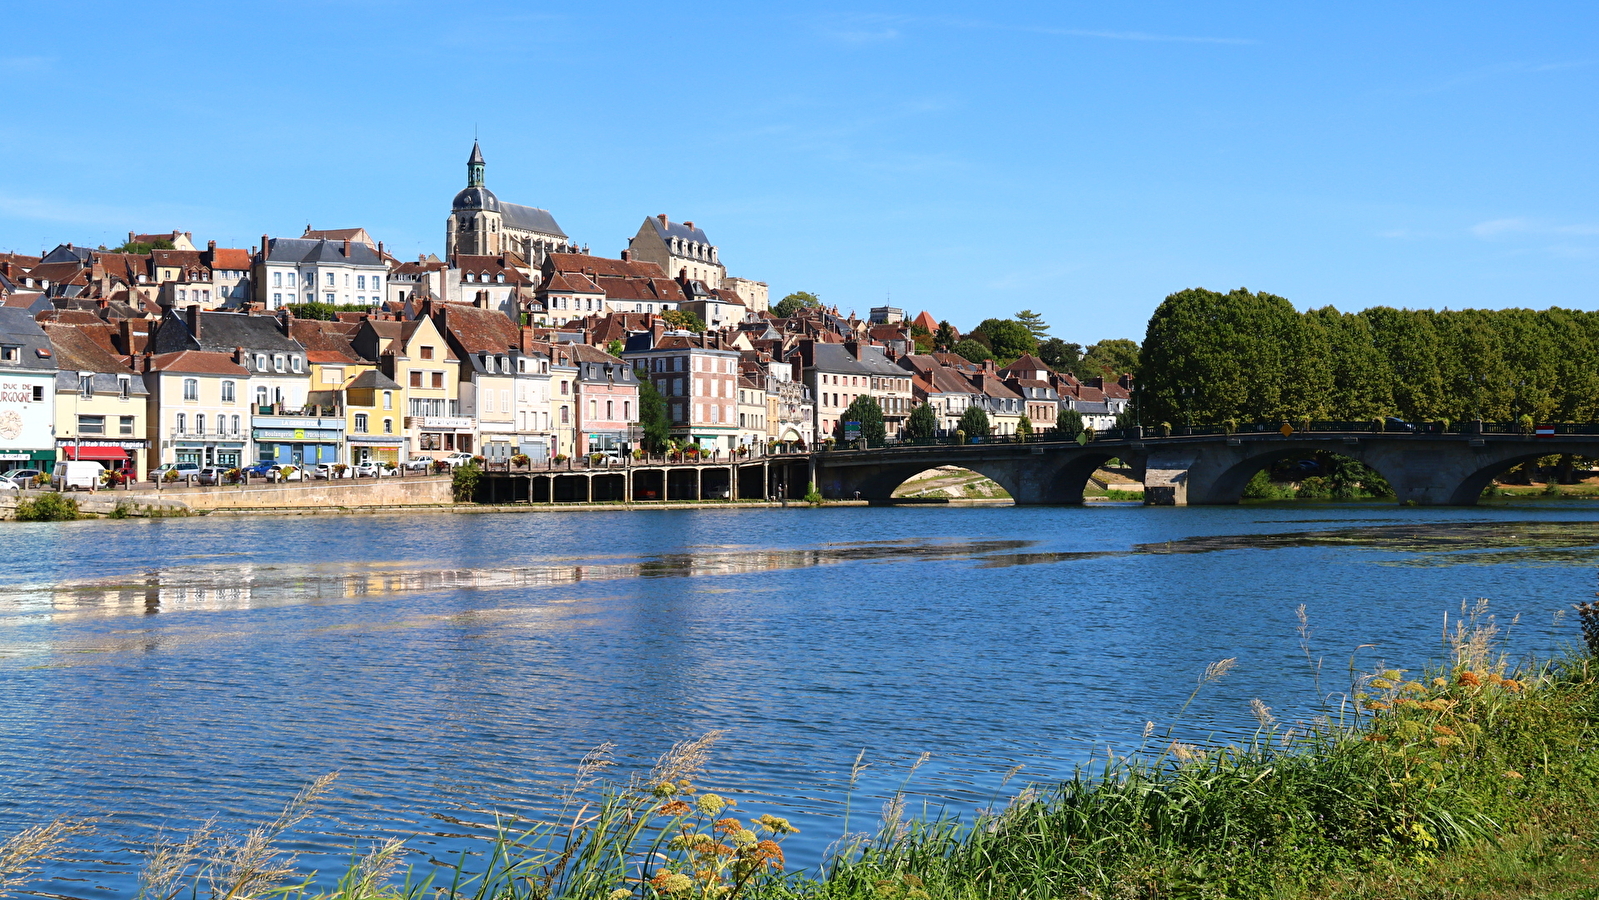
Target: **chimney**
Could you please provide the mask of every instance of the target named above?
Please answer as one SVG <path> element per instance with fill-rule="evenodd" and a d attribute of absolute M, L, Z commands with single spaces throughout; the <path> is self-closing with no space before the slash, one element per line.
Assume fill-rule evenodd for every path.
<path fill-rule="evenodd" d="M 859 343 L 855 340 L 851 339 L 844 342 L 843 345 L 848 353 L 857 360 L 860 358 L 859 347 Z"/>
<path fill-rule="evenodd" d="M 131 356 L 135 353 L 132 344 L 132 320 L 125 318 L 120 322 L 119 326 L 120 352 L 125 355 Z"/>
<path fill-rule="evenodd" d="M 66 246 L 66 248 L 70 250 L 74 248 L 74 245 L 70 242 L 68 242 L 65 246 Z"/>
<path fill-rule="evenodd" d="M 186 324 L 191 335 L 198 341 L 201 336 L 201 307 L 198 303 L 187 307 L 186 312 Z"/>
<path fill-rule="evenodd" d="M 489 309 L 489 292 L 486 290 L 480 290 L 476 292 L 474 306 L 480 309 Z"/>
<path fill-rule="evenodd" d="M 620 256 L 621 261 L 626 262 L 632 262 L 632 255 L 630 250 L 622 250 Z"/>
<path fill-rule="evenodd" d="M 207 243 L 208 251 L 214 253 L 216 249 L 217 245 L 216 240 L 211 240 Z"/>
<path fill-rule="evenodd" d="M 268 252 L 269 245 L 268 242 L 268 236 L 264 233 L 261 238 L 261 252 L 264 262 Z"/>
<path fill-rule="evenodd" d="M 384 256 L 384 243 L 380 240 L 377 245 L 377 253 L 380 259 Z"/>
<path fill-rule="evenodd" d="M 685 221 L 684 223 L 685 227 L 689 229 L 693 229 L 694 225 L 693 221 Z"/>
<path fill-rule="evenodd" d="M 127 240 L 128 243 L 134 243 L 135 234 L 134 232 L 129 232 Z"/>
<path fill-rule="evenodd" d="M 658 214 L 657 218 L 658 218 L 662 226 L 665 227 L 668 223 L 668 218 L 666 214 Z"/>
<path fill-rule="evenodd" d="M 233 360 L 236 364 L 244 366 L 246 357 L 244 348 L 240 347 L 236 347 L 233 356 Z"/>
<path fill-rule="evenodd" d="M 343 242 L 343 254 L 345 259 L 349 259 L 350 255 L 351 241 L 347 237 Z"/>

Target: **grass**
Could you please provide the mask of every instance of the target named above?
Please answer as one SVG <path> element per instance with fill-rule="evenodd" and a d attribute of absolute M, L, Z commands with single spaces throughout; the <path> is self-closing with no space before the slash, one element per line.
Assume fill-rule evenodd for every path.
<path fill-rule="evenodd" d="M 993 898 L 1437 898 L 1441 900 L 1599 896 L 1599 603 L 1578 607 L 1585 649 L 1551 660 L 1512 667 L 1486 605 L 1466 609 L 1446 635 L 1447 662 L 1417 675 L 1394 669 L 1361 674 L 1313 720 L 1284 723 L 1257 699 L 1250 707 L 1259 729 L 1247 743 L 1220 746 L 1182 745 L 1151 722 L 1140 753 L 1105 758 L 1060 784 L 1027 786 L 1002 807 L 968 819 L 908 816 L 902 794 L 892 799 L 875 834 L 846 834 L 819 872 L 786 872 L 781 843 L 795 829 L 778 816 L 752 814 L 695 787 L 719 734 L 675 746 L 648 774 L 620 784 L 603 781 L 609 746 L 584 759 L 574 786 L 545 820 L 504 819 L 488 852 L 425 877 L 399 872 L 400 845 L 383 844 L 351 863 L 333 887 L 318 889 L 275 847 L 329 783 L 314 784 L 273 823 L 239 837 L 218 837 L 209 824 L 187 840 L 160 846 L 147 858 L 143 896 L 354 898 L 517 898 L 867 900 L 975 900 Z M 1188 702 L 1228 674 L 1233 661 L 1221 660 L 1198 675 Z M 1321 674 L 1301 607 L 1300 647 L 1319 682 Z M 32 864 L 0 846 L 0 879 Z"/>

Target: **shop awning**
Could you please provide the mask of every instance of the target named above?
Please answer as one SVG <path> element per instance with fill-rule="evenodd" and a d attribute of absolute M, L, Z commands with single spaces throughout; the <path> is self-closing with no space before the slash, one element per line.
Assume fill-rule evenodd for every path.
<path fill-rule="evenodd" d="M 128 459 L 128 454 L 123 448 L 115 447 L 91 446 L 79 447 L 65 446 L 58 449 L 66 460 L 107 460 L 122 461 Z"/>

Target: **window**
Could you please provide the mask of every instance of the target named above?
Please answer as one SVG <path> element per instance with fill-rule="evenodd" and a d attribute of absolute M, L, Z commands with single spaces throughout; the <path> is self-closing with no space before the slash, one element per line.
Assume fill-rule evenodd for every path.
<path fill-rule="evenodd" d="M 314 292 L 308 291 L 305 294 L 305 302 L 310 303 L 314 302 L 315 298 Z"/>
<path fill-rule="evenodd" d="M 409 383 L 411 387 L 418 388 L 423 387 L 423 374 L 419 371 L 413 371 L 409 373 Z"/>
<path fill-rule="evenodd" d="M 365 290 L 366 286 L 366 279 L 365 275 L 358 275 L 356 279 L 356 286 L 358 290 Z"/>
<path fill-rule="evenodd" d="M 608 400 L 606 404 L 606 419 L 611 420 L 615 420 L 614 411 L 614 401 Z"/>
<path fill-rule="evenodd" d="M 281 307 L 282 303 L 282 294 L 277 292 L 273 293 L 273 302 L 274 308 Z"/>
<path fill-rule="evenodd" d="M 495 365 L 495 359 L 493 356 L 485 355 L 482 359 L 484 367 L 486 373 L 492 374 L 496 372 Z"/>
<path fill-rule="evenodd" d="M 187 430 L 186 425 L 186 415 L 183 413 L 178 413 L 175 417 L 175 426 L 177 434 L 185 434 Z"/>
<path fill-rule="evenodd" d="M 420 350 L 420 358 L 424 360 L 432 360 L 434 357 L 434 348 L 431 346 L 422 346 Z"/>
<path fill-rule="evenodd" d="M 88 373 L 79 373 L 79 390 L 82 398 L 88 399 L 93 397 L 93 375 Z"/>
<path fill-rule="evenodd" d="M 262 386 L 256 389 L 256 403 L 259 407 L 263 407 L 267 406 L 269 402 L 268 397 L 268 391 L 266 387 Z"/>
<path fill-rule="evenodd" d="M 119 399 L 126 400 L 130 399 L 131 389 L 131 382 L 129 378 L 125 376 L 119 376 L 118 380 L 119 394 Z"/>
<path fill-rule="evenodd" d="M 354 428 L 357 433 L 365 434 L 368 430 L 368 416 L 365 414 L 356 414 L 354 417 Z"/>
<path fill-rule="evenodd" d="M 134 434 L 135 424 L 135 416 L 119 416 L 119 435 L 130 436 Z"/>
<path fill-rule="evenodd" d="M 224 380 L 221 385 L 221 400 L 228 403 L 235 402 L 235 382 L 231 380 Z"/>
<path fill-rule="evenodd" d="M 325 367 L 323 371 L 322 383 L 332 385 L 339 385 L 343 383 L 344 375 L 344 369 L 341 367 Z"/>
<path fill-rule="evenodd" d="M 326 286 L 331 287 L 336 286 L 336 277 L 334 272 L 327 272 L 325 275 Z"/>
<path fill-rule="evenodd" d="M 560 410 L 560 424 L 565 425 L 570 423 L 570 412 L 569 407 L 563 405 Z"/>
<path fill-rule="evenodd" d="M 273 367 L 275 371 L 281 373 L 285 371 L 285 361 L 283 355 L 279 354 L 275 354 L 273 358 Z"/>
<path fill-rule="evenodd" d="M 597 418 L 597 400 L 591 399 L 589 402 L 589 417 L 591 420 Z"/>
<path fill-rule="evenodd" d="M 349 273 L 345 273 L 344 280 L 344 286 L 348 288 L 350 286 L 351 276 Z"/>
<path fill-rule="evenodd" d="M 511 404 L 510 391 L 508 390 L 503 390 L 500 392 L 501 402 L 501 412 L 511 412 L 512 408 Z"/>
<path fill-rule="evenodd" d="M 630 408 L 630 401 L 623 400 L 623 419 L 627 421 L 632 421 L 632 418 Z"/>
<path fill-rule="evenodd" d="M 392 409 L 393 396 L 391 391 L 384 391 L 382 397 L 383 409 L 387 410 Z"/>
<path fill-rule="evenodd" d="M 240 417 L 234 414 L 231 418 L 231 434 L 236 435 L 240 434 Z"/>
<path fill-rule="evenodd" d="M 332 292 L 327 292 L 325 295 L 325 302 L 331 305 L 336 303 L 336 295 Z"/>
<path fill-rule="evenodd" d="M 285 286 L 292 288 L 296 287 L 297 281 L 297 276 L 296 272 L 290 271 L 285 274 L 286 283 Z M 275 282 L 273 286 L 277 286 Z"/>
<path fill-rule="evenodd" d="M 0 361 L 9 362 L 20 362 L 21 354 L 21 347 L 16 345 L 0 346 Z"/>
<path fill-rule="evenodd" d="M 570 392 L 570 383 L 563 380 L 561 383 L 561 396 L 568 396 Z"/>
<path fill-rule="evenodd" d="M 273 275 L 272 286 L 276 288 L 281 288 L 283 285 L 283 272 L 274 272 Z"/>
<path fill-rule="evenodd" d="M 483 412 L 490 413 L 494 411 L 494 395 L 492 390 L 483 390 Z"/>
<path fill-rule="evenodd" d="M 77 427 L 79 435 L 105 435 L 105 416 L 79 415 L 77 419 Z"/>
<path fill-rule="evenodd" d="M 383 421 L 383 434 L 393 434 L 393 418 L 385 418 Z"/>
<path fill-rule="evenodd" d="M 297 374 L 302 373 L 303 367 L 302 362 L 302 358 L 296 355 L 290 357 L 292 371 Z"/>
<path fill-rule="evenodd" d="M 204 414 L 195 414 L 195 433 L 198 435 L 205 435 L 205 423 L 206 419 Z"/>
<path fill-rule="evenodd" d="M 188 378 L 183 380 L 183 399 L 189 401 L 198 401 L 198 379 Z"/>
<path fill-rule="evenodd" d="M 268 366 L 267 358 L 265 354 L 257 354 L 255 358 L 255 367 L 256 371 L 266 371 Z"/>
<path fill-rule="evenodd" d="M 372 291 L 380 291 L 380 283 L 379 276 L 373 275 L 370 279 L 370 287 Z M 379 298 L 374 298 L 374 302 L 379 302 Z"/>
<path fill-rule="evenodd" d="M 440 372 L 433 372 L 431 375 L 431 386 L 435 389 L 442 389 L 444 386 L 444 373 Z"/>

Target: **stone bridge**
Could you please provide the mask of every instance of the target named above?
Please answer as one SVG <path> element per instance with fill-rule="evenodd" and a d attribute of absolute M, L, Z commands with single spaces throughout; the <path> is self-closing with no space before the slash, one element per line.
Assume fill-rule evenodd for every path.
<path fill-rule="evenodd" d="M 1599 434 L 1563 434 L 1557 435 L 1328 432 L 1208 434 L 1163 437 L 1143 436 L 1137 428 L 1082 445 L 1072 441 L 888 447 L 881 449 L 819 452 L 812 457 L 813 480 L 824 497 L 837 500 L 858 497 L 878 503 L 889 502 L 896 488 L 910 477 L 935 466 L 957 466 L 982 474 L 1002 486 L 1019 505 L 1078 504 L 1090 475 L 1109 460 L 1120 459 L 1144 482 L 1146 503 L 1157 505 L 1213 505 L 1238 503 L 1251 476 L 1277 460 L 1303 458 L 1319 450 L 1355 459 L 1380 473 L 1395 490 L 1398 502 L 1427 506 L 1473 506 L 1494 477 L 1521 462 L 1559 453 L 1599 457 Z"/>

